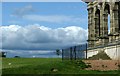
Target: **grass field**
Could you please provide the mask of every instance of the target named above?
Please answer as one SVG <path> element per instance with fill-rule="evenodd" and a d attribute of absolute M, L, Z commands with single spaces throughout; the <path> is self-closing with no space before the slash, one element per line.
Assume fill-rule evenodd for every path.
<path fill-rule="evenodd" d="M 93 71 L 83 70 L 74 63 L 76 62 L 70 61 L 63 61 L 59 58 L 3 58 L 2 61 L 2 71 L 3 75 L 6 74 L 116 74 L 119 72 L 117 71 Z M 52 71 L 53 67 L 55 69 L 57 69 L 57 71 Z"/>

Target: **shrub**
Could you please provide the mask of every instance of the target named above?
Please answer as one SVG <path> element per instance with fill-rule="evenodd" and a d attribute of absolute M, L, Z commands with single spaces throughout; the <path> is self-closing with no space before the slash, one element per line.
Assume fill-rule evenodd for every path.
<path fill-rule="evenodd" d="M 20 58 L 20 56 L 14 56 L 14 58 Z"/>
<path fill-rule="evenodd" d="M 75 62 L 77 66 L 81 69 L 83 69 L 91 67 L 91 65 L 87 65 L 81 60 Z"/>

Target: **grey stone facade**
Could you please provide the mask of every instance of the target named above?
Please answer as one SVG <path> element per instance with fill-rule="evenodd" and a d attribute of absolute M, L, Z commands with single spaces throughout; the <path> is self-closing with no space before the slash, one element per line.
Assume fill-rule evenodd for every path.
<path fill-rule="evenodd" d="M 106 45 L 110 43 L 114 43 L 116 41 L 120 40 L 120 0 L 91 0 L 93 1 L 89 0 L 83 0 L 87 3 L 88 9 L 87 8 L 88 12 L 88 46 L 90 47 L 94 47 L 104 45 Z M 108 30 L 108 14 L 110 17 L 110 30 Z M 108 32 L 109 31 L 111 32 Z"/>

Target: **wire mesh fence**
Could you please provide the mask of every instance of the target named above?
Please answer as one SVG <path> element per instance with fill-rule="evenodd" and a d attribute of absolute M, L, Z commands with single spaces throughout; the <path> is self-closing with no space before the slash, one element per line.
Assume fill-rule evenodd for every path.
<path fill-rule="evenodd" d="M 65 60 L 76 60 L 80 59 L 87 58 L 87 44 L 83 44 L 75 46 L 74 46 L 64 49 L 62 49 L 62 59 Z"/>

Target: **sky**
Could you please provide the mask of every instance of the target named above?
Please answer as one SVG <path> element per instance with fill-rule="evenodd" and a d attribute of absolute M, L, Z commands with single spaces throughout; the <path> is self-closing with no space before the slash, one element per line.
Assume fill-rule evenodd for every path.
<path fill-rule="evenodd" d="M 0 40 L 1 38 L 0 43 L 2 43 L 2 47 L 1 49 L 10 53 L 11 53 L 11 57 L 14 54 L 21 55 L 21 53 L 24 53 L 29 52 L 29 53 L 32 57 L 31 52 L 37 52 L 32 54 L 34 55 L 39 54 L 39 53 L 48 54 L 52 56 L 50 52 L 51 51 L 53 55 L 54 51 L 53 50 L 65 48 L 72 46 L 81 44 L 86 43 L 87 37 L 87 31 L 88 19 L 87 4 L 83 2 L 3 2 L 2 5 L 2 24 L 0 28 Z"/>
<path fill-rule="evenodd" d="M 35 24 L 35 23 L 43 25 L 48 27 L 55 28 L 61 27 L 65 27 L 73 25 L 80 26 L 86 29 L 87 27 L 87 7 L 86 3 L 80 2 L 15 2 L 11 3 L 9 2 L 7 3 L 3 3 L 2 5 L 3 9 L 2 14 L 3 25 L 7 25 L 16 24 L 23 25 L 23 26 L 31 24 Z M 83 25 L 80 25 L 81 24 Z"/>

